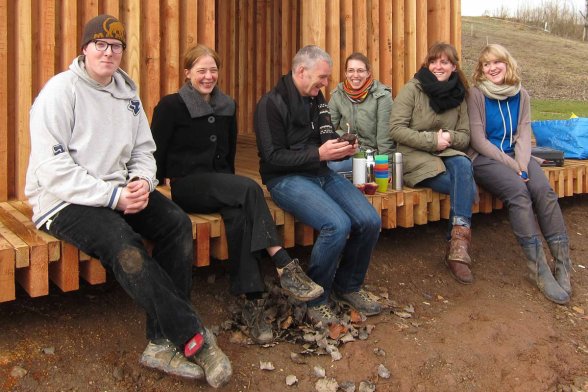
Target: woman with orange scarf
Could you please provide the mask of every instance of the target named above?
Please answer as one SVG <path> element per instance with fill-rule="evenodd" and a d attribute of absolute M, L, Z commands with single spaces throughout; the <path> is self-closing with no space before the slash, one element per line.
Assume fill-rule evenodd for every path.
<path fill-rule="evenodd" d="M 361 150 L 369 148 L 376 151 L 376 153 L 390 155 L 393 149 L 393 143 L 389 134 L 389 120 L 393 102 L 391 88 L 374 79 L 371 70 L 371 66 L 368 59 L 365 55 L 356 52 L 351 54 L 345 61 L 345 81 L 340 83 L 331 93 L 329 107 L 334 128 L 340 133 L 348 131 L 357 135 Z M 330 162 L 329 167 L 337 172 L 351 171 L 351 159 L 338 162 Z"/>

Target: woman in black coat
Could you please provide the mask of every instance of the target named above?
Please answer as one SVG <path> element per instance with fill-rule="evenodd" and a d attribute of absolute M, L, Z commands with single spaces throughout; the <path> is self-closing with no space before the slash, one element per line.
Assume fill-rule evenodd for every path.
<path fill-rule="evenodd" d="M 259 185 L 249 178 L 234 174 L 237 130 L 236 117 L 236 106 L 233 99 L 221 92 L 217 84 L 220 62 L 218 53 L 202 44 L 189 49 L 184 57 L 186 82 L 177 93 L 163 97 L 154 110 L 152 125 L 153 136 L 156 143 L 157 178 L 160 182 L 169 181 L 173 200 L 187 212 L 202 213 L 220 212 L 226 228 L 231 276 L 231 292 L 235 295 L 245 295 L 246 300 L 242 315 L 252 339 L 262 344 L 273 341 L 273 332 L 263 316 L 265 286 L 259 265 L 260 251 L 266 250 L 276 265 L 282 288 L 290 295 L 299 300 L 308 301 L 322 295 L 323 289 L 311 280 L 301 269 L 296 259 L 292 259 L 281 245 L 281 241 Z"/>

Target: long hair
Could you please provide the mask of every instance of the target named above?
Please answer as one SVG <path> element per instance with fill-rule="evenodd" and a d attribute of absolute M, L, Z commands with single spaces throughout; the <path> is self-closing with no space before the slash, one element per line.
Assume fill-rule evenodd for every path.
<path fill-rule="evenodd" d="M 437 42 L 430 47 L 424 60 L 421 67 L 428 67 L 430 63 L 445 55 L 450 62 L 456 67 L 456 71 L 460 80 L 464 86 L 467 92 L 469 85 L 467 79 L 465 75 L 461 69 L 459 61 L 459 57 L 457 51 L 453 45 L 443 42 Z"/>
<path fill-rule="evenodd" d="M 508 51 L 506 48 L 498 44 L 490 44 L 485 46 L 480 53 L 479 58 L 472 77 L 474 84 L 477 84 L 486 79 L 483 69 L 484 63 L 495 60 L 506 63 L 506 70 L 504 83 L 508 85 L 516 85 L 521 82 L 520 68 L 517 62 Z"/>

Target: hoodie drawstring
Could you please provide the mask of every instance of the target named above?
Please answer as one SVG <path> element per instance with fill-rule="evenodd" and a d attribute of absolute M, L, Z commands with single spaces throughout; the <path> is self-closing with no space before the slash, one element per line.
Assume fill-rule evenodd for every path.
<path fill-rule="evenodd" d="M 503 124 L 503 130 L 504 128 L 503 137 L 500 146 L 501 151 L 504 153 L 503 146 L 504 141 L 506 137 L 506 133 L 507 131 L 505 118 L 501 108 L 500 100 L 497 100 L 499 111 L 500 112 Z M 511 114 L 509 105 L 507 100 L 506 104 L 507 106 L 507 110 L 509 118 L 510 132 L 509 147 L 512 147 L 513 133 L 512 117 Z"/>

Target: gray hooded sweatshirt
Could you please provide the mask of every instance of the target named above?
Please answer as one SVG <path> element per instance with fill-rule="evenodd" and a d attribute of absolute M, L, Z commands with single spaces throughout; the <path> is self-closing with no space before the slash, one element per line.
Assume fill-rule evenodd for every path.
<path fill-rule="evenodd" d="M 126 73 L 120 69 L 116 71 L 110 84 L 104 87 L 90 78 L 85 69 L 84 56 L 79 56 L 70 65 L 69 70 L 56 75 L 48 81 L 35 100 L 30 112 L 31 150 L 26 180 L 25 193 L 33 209 L 33 221 L 38 228 L 67 205 L 74 204 L 115 209 L 123 187 L 133 178 L 147 179 L 152 192 L 157 184 L 155 177 L 156 167 L 153 155 L 155 147 L 150 128 L 134 83 Z"/>

